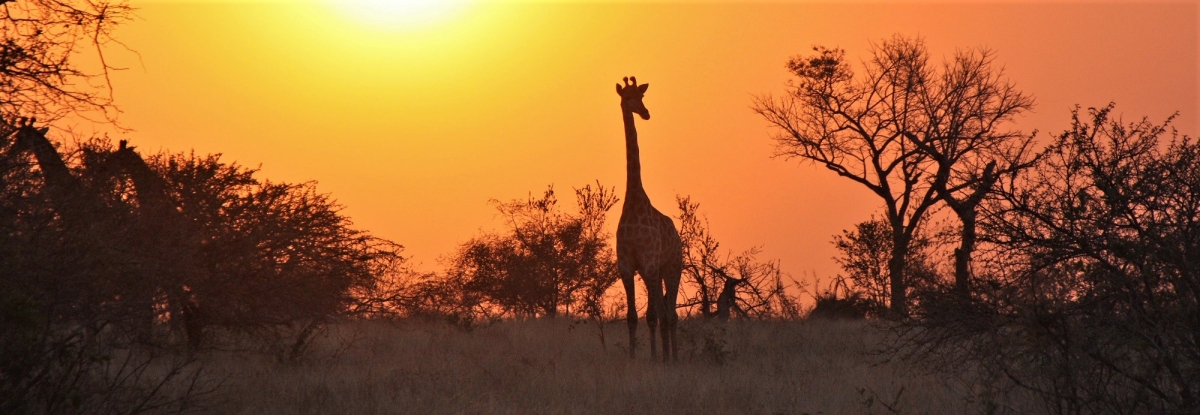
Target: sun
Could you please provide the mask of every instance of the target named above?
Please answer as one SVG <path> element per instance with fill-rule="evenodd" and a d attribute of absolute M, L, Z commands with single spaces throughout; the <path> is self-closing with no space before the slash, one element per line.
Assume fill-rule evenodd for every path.
<path fill-rule="evenodd" d="M 357 20 L 376 27 L 403 30 L 429 27 L 444 22 L 455 15 L 467 4 L 469 0 L 328 0 L 338 9 Z"/>

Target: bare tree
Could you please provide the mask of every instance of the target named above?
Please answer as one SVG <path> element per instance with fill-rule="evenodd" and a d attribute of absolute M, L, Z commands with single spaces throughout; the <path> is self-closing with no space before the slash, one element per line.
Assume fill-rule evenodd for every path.
<path fill-rule="evenodd" d="M 865 187 L 881 199 L 892 239 L 892 251 L 888 267 L 890 282 L 890 311 L 897 317 L 908 316 L 907 283 L 904 263 L 914 235 L 937 200 L 936 170 L 929 156 L 918 148 L 908 136 L 924 137 L 930 123 L 927 98 L 928 85 L 940 82 L 929 65 L 926 48 L 921 40 L 896 36 L 873 47 L 861 77 L 856 77 L 841 50 L 815 47 L 816 55 L 798 56 L 788 61 L 787 67 L 797 78 L 790 84 L 788 93 L 781 97 L 764 96 L 756 99 L 753 109 L 779 130 L 775 136 L 777 157 L 796 158 L 822 166 Z"/>
<path fill-rule="evenodd" d="M 20 115 L 52 120 L 71 114 L 81 115 L 98 113 L 107 122 L 114 122 L 117 111 L 113 103 L 111 87 L 108 77 L 109 71 L 117 69 L 108 63 L 104 54 L 105 47 L 120 43 L 111 36 L 117 26 L 131 19 L 133 9 L 123 0 L 0 0 L 0 95 L 0 115 L 9 120 Z M 81 67 L 76 60 L 81 54 L 93 54 L 99 64 L 91 68 Z"/>
<path fill-rule="evenodd" d="M 977 213 L 979 205 L 992 190 L 1001 176 L 1029 168 L 1038 157 L 1031 153 L 1035 135 L 1005 128 L 1015 117 L 1031 109 L 1034 101 L 1003 79 L 1003 69 L 996 68 L 993 51 L 986 49 L 968 49 L 957 52 L 950 61 L 943 63 L 941 73 L 929 82 L 920 82 L 918 86 L 922 119 L 919 131 L 905 132 L 905 136 L 936 164 L 936 172 L 932 184 L 940 199 L 953 211 L 961 223 L 959 245 L 955 250 L 955 291 L 962 299 L 970 296 L 971 260 L 976 243 Z"/>

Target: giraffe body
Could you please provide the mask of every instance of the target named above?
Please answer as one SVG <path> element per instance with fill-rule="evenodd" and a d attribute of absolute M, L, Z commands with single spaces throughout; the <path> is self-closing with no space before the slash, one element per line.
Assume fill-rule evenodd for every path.
<path fill-rule="evenodd" d="M 647 289 L 648 305 L 646 315 L 648 323 L 651 355 L 655 359 L 659 358 L 656 335 L 661 336 L 664 361 L 677 358 L 676 329 L 678 319 L 676 305 L 682 267 L 682 246 L 680 237 L 672 219 L 654 208 L 642 186 L 640 171 L 640 157 L 633 114 L 637 114 L 645 120 L 649 120 L 649 112 L 641 101 L 649 84 L 638 85 L 635 78 L 626 78 L 624 87 L 617 85 L 617 91 L 622 99 L 621 103 L 627 150 L 627 188 L 617 232 L 617 244 L 618 270 L 627 295 L 627 320 L 630 338 L 630 357 L 636 357 L 636 340 L 637 314 L 635 298 L 635 274 L 641 276 Z"/>

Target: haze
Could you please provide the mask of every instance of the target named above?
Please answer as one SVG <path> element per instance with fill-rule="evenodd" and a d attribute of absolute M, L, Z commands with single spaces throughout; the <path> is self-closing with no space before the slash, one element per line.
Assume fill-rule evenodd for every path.
<path fill-rule="evenodd" d="M 457 244 L 498 224 L 488 200 L 522 198 L 553 183 L 569 206 L 569 189 L 597 181 L 624 192 L 623 134 L 614 83 L 631 74 L 652 85 L 644 99 L 654 118 L 639 123 L 645 188 L 660 211 L 676 215 L 675 195 L 691 195 L 708 216 L 715 234 L 730 250 L 762 245 L 765 258 L 779 258 L 784 271 L 799 279 L 837 274 L 830 237 L 871 216 L 880 206 L 865 190 L 818 167 L 771 157 L 770 129 L 749 108 L 753 95 L 782 92 L 789 77 L 783 65 L 790 56 L 810 52 L 812 45 L 841 46 L 855 61 L 866 54 L 870 44 L 897 33 L 922 36 L 937 59 L 959 48 L 982 46 L 995 49 L 1012 82 L 1038 99 L 1034 113 L 1022 119 L 1020 128 L 1054 134 L 1067 126 L 1072 105 L 1101 106 L 1114 100 L 1125 117 L 1161 120 L 1178 111 L 1174 125 L 1189 136 L 1197 134 L 1197 7 L 1195 3 L 788 3 L 474 2 L 417 28 L 367 22 L 328 3 L 136 2 L 141 19 L 121 27 L 115 36 L 138 54 L 113 48 L 106 57 L 127 69 L 112 75 L 121 122 L 135 131 L 123 135 L 142 149 L 218 153 L 247 166 L 261 165 L 263 178 L 285 181 L 314 181 L 339 200 L 358 227 L 401 243 L 423 268 L 436 269 L 438 256 L 452 252 Z"/>

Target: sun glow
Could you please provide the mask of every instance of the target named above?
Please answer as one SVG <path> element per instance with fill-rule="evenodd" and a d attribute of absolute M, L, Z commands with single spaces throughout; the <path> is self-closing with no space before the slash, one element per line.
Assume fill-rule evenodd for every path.
<path fill-rule="evenodd" d="M 373 26 L 392 29 L 407 29 L 426 28 L 444 22 L 458 13 L 469 2 L 465 0 L 328 0 L 334 5 L 345 13 L 358 20 Z"/>

